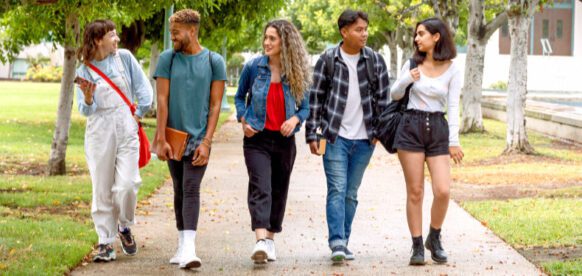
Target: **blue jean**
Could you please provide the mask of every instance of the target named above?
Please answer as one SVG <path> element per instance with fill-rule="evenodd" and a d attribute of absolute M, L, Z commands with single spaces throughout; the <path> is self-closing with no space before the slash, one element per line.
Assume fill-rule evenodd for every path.
<path fill-rule="evenodd" d="M 328 241 L 330 248 L 340 245 L 347 246 L 351 231 L 351 227 L 358 203 L 357 198 L 357 191 L 361 183 L 365 169 L 368 165 L 375 147 L 367 140 L 350 140 L 339 136 L 334 144 L 328 144 L 326 148 L 326 152 L 323 158 L 324 169 L 327 177 L 327 192 L 326 213 L 329 235 Z"/>

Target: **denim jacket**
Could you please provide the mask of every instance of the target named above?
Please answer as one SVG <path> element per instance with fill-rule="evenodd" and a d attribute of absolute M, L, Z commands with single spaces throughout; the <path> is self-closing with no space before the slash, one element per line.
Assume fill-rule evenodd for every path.
<path fill-rule="evenodd" d="M 244 66 L 240 77 L 238 89 L 235 96 L 235 102 L 237 113 L 237 118 L 240 123 L 242 116 L 254 130 L 261 131 L 264 129 L 266 118 L 266 113 L 267 95 L 270 87 L 271 73 L 268 63 L 269 57 L 264 55 L 247 62 Z M 301 124 L 306 120 L 309 113 L 309 97 L 306 91 L 300 105 L 297 104 L 294 96 L 292 95 L 289 84 L 283 75 L 282 80 L 285 104 L 286 121 L 293 116 L 299 117 L 299 123 L 293 133 L 294 134 L 301 129 Z M 247 103 L 247 96 L 251 97 Z"/>

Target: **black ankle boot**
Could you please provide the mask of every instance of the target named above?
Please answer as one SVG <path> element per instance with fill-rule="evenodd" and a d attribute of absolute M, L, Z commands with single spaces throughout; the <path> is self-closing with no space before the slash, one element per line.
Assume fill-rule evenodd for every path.
<path fill-rule="evenodd" d="M 425 264 L 424 257 L 424 249 L 422 243 L 423 239 L 422 236 L 418 236 L 420 237 L 414 237 L 412 238 L 413 242 L 412 251 L 412 255 L 410 259 L 409 265 L 423 265 Z"/>
<path fill-rule="evenodd" d="M 441 233 L 441 229 L 437 230 L 431 227 L 430 228 L 429 234 L 425 243 L 425 247 L 431 252 L 431 259 L 437 263 L 446 263 L 447 261 L 447 255 L 442 246 L 440 238 L 441 238 L 440 231 Z"/>

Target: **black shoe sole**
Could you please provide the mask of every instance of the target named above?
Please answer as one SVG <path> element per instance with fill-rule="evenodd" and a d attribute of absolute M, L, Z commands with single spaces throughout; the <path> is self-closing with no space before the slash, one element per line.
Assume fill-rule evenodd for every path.
<path fill-rule="evenodd" d="M 431 259 L 435 262 L 439 264 L 442 264 L 447 263 L 448 259 L 447 258 L 443 259 L 435 258 L 432 249 L 432 247 L 428 246 L 428 243 L 425 243 L 425 248 L 431 252 Z"/>
<path fill-rule="evenodd" d="M 447 263 L 448 260 L 446 259 L 442 260 L 444 259 L 439 259 L 432 257 L 432 256 L 431 254 L 431 259 L 435 262 L 439 264 L 443 264 Z"/>
<path fill-rule="evenodd" d="M 409 265 L 416 266 L 421 266 L 426 264 L 427 263 L 423 260 L 425 259 L 419 260 L 413 260 L 411 259 L 409 263 Z"/>

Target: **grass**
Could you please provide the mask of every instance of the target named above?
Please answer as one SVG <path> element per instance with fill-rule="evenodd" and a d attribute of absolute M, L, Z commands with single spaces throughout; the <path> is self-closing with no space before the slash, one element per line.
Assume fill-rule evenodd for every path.
<path fill-rule="evenodd" d="M 79 263 L 97 241 L 91 221 L 87 221 L 82 223 L 63 216 L 44 216 L 37 219 L 4 217 L 0 218 L 0 264 L 0 274 L 7 275 L 50 275 L 63 274 Z"/>
<path fill-rule="evenodd" d="M 530 131 L 528 135 L 530 143 L 537 150 L 537 155 L 531 156 L 500 156 L 505 147 L 505 123 L 491 120 L 483 120 L 487 133 L 474 133 L 461 136 L 461 141 L 465 155 L 462 166 L 453 166 L 453 177 L 455 181 L 477 184 L 514 184 L 518 185 L 525 184 L 558 183 L 576 183 L 582 181 L 582 174 L 579 173 L 579 169 L 582 164 L 582 151 L 568 149 L 563 146 L 559 147 L 549 138 Z"/>
<path fill-rule="evenodd" d="M 30 168 L 35 168 L 39 171 L 46 167 L 53 135 L 59 94 L 59 83 L 0 82 L 0 169 L 0 260 L 0 274 L 14 275 L 64 274 L 79 263 L 91 250 L 97 239 L 90 216 L 91 190 L 91 181 L 87 171 L 84 153 L 84 132 L 86 119 L 78 113 L 75 100 L 73 107 L 67 152 L 67 168 L 70 174 L 63 176 L 49 177 L 42 175 L 23 175 L 21 171 L 31 172 Z M 165 162 L 153 160 L 140 172 L 143 181 L 138 194 L 138 200 L 143 200 L 153 193 L 169 176 Z M 155 119 L 144 119 L 144 125 L 151 142 L 155 131 Z M 229 111 L 220 115 L 219 126 L 229 117 Z"/>
<path fill-rule="evenodd" d="M 467 134 L 461 137 L 465 158 L 463 166 L 453 166 L 453 179 L 458 182 L 485 185 L 529 185 L 552 184 L 558 186 L 566 184 L 575 186 L 540 191 L 536 197 L 506 200 L 468 201 L 460 203 L 465 209 L 509 244 L 516 248 L 545 247 L 560 247 L 577 246 L 582 244 L 582 186 L 576 184 L 582 182 L 582 175 L 580 171 L 582 164 L 582 149 L 558 143 L 547 137 L 534 132 L 528 132 L 529 141 L 538 154 L 531 156 L 500 156 L 505 147 L 505 123 L 491 120 L 484 120 L 486 133 Z M 550 275 L 582 275 L 582 259 L 568 261 L 560 260 L 552 262 L 543 262 L 539 264 Z"/>
<path fill-rule="evenodd" d="M 582 275 L 582 259 L 575 259 L 577 260 L 562 262 L 548 262 L 543 264 L 544 271 L 550 275 Z"/>
<path fill-rule="evenodd" d="M 526 198 L 517 200 L 501 201 L 463 202 L 462 206 L 507 242 L 513 246 L 518 248 L 535 246 L 552 247 L 576 245 L 582 243 L 582 203 L 581 199 L 545 198 Z"/>

